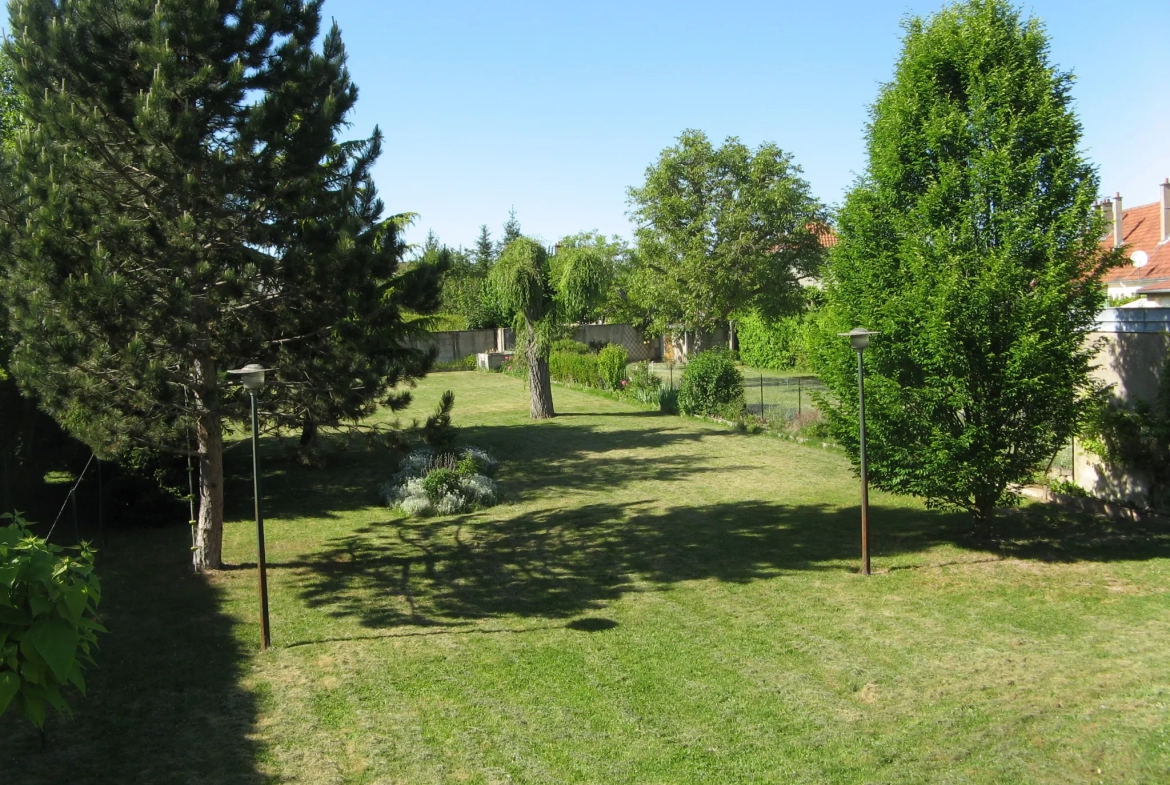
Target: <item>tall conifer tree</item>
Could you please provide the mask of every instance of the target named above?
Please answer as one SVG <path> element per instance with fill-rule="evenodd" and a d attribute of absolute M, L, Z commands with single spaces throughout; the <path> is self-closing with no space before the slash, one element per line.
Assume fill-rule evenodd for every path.
<path fill-rule="evenodd" d="M 480 232 L 473 247 L 472 257 L 475 264 L 484 274 L 490 269 L 496 257 L 494 245 L 491 239 L 490 232 L 486 224 L 480 226 Z"/>
<path fill-rule="evenodd" d="M 925 497 L 928 505 L 972 512 L 979 532 L 987 536 L 994 508 L 1010 497 L 1010 484 L 1024 480 L 1070 438 L 1085 407 L 1093 348 L 1086 338 L 1105 299 L 1100 277 L 1117 256 L 1099 251 L 1102 222 L 1093 207 L 1098 185 L 1094 169 L 1078 151 L 1081 128 L 1072 110 L 1071 76 L 1049 63 L 1047 38 L 1038 20 L 1025 20 L 1004 0 L 973 0 L 946 8 L 928 20 L 910 19 L 893 80 L 882 88 L 869 125 L 868 170 L 844 202 L 828 274 L 826 316 L 815 354 L 823 377 L 838 401 L 825 410 L 838 438 L 857 456 L 857 357 L 837 333 L 858 326 L 880 331 L 865 354 L 869 471 L 879 488 Z"/>
<path fill-rule="evenodd" d="M 13 334 L 13 371 L 69 430 L 107 457 L 137 446 L 183 451 L 188 427 L 196 434 L 200 501 L 194 562 L 197 569 L 221 567 L 223 496 L 222 444 L 224 419 L 243 418 L 247 399 L 227 386 L 226 370 L 253 360 L 278 368 L 279 385 L 264 392 L 267 408 L 286 421 L 332 422 L 363 415 L 400 378 L 425 371 L 427 358 L 399 347 L 405 331 L 399 308 L 435 306 L 439 279 L 422 271 L 415 282 L 398 279 L 395 268 L 402 251 L 393 220 L 386 221 L 368 172 L 380 150 L 380 133 L 359 141 L 339 141 L 338 133 L 357 98 L 336 26 L 319 43 L 320 1 L 246 0 L 194 3 L 183 0 L 13 0 L 9 5 L 12 40 L 8 43 L 29 126 L 18 138 L 13 187 L 3 202 L 3 273 Z"/>

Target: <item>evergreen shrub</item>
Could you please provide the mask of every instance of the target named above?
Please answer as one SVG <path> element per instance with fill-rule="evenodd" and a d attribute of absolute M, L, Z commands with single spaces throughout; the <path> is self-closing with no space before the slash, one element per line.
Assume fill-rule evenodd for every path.
<path fill-rule="evenodd" d="M 686 414 L 724 417 L 733 420 L 741 415 L 746 406 L 743 384 L 743 376 L 736 366 L 730 353 L 722 349 L 712 349 L 696 355 L 685 366 L 678 394 L 678 408 Z"/>

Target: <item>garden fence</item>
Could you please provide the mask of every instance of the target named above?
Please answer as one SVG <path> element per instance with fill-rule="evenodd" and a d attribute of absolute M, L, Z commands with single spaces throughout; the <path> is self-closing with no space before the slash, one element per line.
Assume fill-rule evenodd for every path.
<path fill-rule="evenodd" d="M 743 368 L 745 399 L 749 413 L 770 422 L 779 423 L 817 416 L 813 395 L 827 393 L 827 387 L 814 375 L 781 375 L 774 372 L 760 372 Z M 671 363 L 651 363 L 651 370 L 661 378 L 666 386 L 677 388 L 681 382 L 684 365 Z"/>

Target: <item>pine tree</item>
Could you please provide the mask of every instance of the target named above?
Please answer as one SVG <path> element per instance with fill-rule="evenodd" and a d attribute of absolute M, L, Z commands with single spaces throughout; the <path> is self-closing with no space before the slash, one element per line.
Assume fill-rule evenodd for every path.
<path fill-rule="evenodd" d="M 491 238 L 490 232 L 486 224 L 480 226 L 480 233 L 476 240 L 472 253 L 472 258 L 476 266 L 486 274 L 494 262 L 496 257 L 495 248 Z"/>
<path fill-rule="evenodd" d="M 865 353 L 869 472 L 876 485 L 889 491 L 924 496 L 929 506 L 971 511 L 979 532 L 987 536 L 995 507 L 1010 498 L 1009 484 L 1023 481 L 1068 441 L 1085 409 L 1093 349 L 1086 339 L 1105 297 L 1100 277 L 1117 256 L 1097 249 L 1103 226 L 1093 207 L 1098 182 L 1093 168 L 1079 153 L 1080 127 L 1072 110 L 1071 77 L 1048 62 L 1048 42 L 1039 21 L 1025 20 L 1004 0 L 971 0 L 909 23 L 894 77 L 880 92 L 868 131 L 868 170 L 847 198 L 839 218 L 839 242 L 830 257 L 825 320 L 816 346 L 820 374 L 838 401 L 825 408 L 831 427 L 857 459 L 857 360 L 847 342 L 835 334 L 859 325 L 880 332 Z"/>
<path fill-rule="evenodd" d="M 223 421 L 243 418 L 247 399 L 227 385 L 226 369 L 254 361 L 278 368 L 279 384 L 264 391 L 265 407 L 282 422 L 333 422 L 366 414 L 396 380 L 425 371 L 427 358 L 399 347 L 406 330 L 399 309 L 438 301 L 438 278 L 421 273 L 408 285 L 396 276 L 402 248 L 393 219 L 385 221 L 369 172 L 381 149 L 381 134 L 353 142 L 336 138 L 357 98 L 336 25 L 324 37 L 319 50 L 320 2 L 253 0 L 209 4 L 170 0 L 17 0 L 10 5 L 12 40 L 7 43 L 29 126 L 17 139 L 14 191 L 3 200 L 3 272 L 13 333 L 13 372 L 69 430 L 107 458 L 141 446 L 184 452 L 188 427 L 195 433 L 200 506 L 194 562 L 198 570 L 222 566 Z"/>
<path fill-rule="evenodd" d="M 509 244 L 523 236 L 520 224 L 517 218 L 514 206 L 509 211 L 509 215 L 508 219 L 503 226 L 503 235 L 498 245 L 496 256 L 498 258 Z"/>

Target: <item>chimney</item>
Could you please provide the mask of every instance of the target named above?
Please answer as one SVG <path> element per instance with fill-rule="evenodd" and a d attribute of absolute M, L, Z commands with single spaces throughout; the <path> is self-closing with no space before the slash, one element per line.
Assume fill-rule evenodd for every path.
<path fill-rule="evenodd" d="M 1170 240 L 1170 178 L 1166 178 L 1165 182 L 1161 186 L 1161 223 L 1160 242 L 1164 243 Z"/>
<path fill-rule="evenodd" d="M 1122 198 L 1120 193 L 1116 193 L 1113 202 L 1114 247 L 1119 249 L 1123 244 L 1123 215 Z"/>

